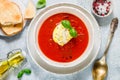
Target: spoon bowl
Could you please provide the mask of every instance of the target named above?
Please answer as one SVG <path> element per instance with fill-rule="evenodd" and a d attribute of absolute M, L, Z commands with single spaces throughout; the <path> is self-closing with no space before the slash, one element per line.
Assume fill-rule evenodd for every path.
<path fill-rule="evenodd" d="M 106 63 L 105 62 L 105 58 L 104 60 L 102 59 L 97 61 L 96 61 L 93 68 L 93 72 L 92 70 L 94 80 L 103 80 L 106 76 L 108 71 L 108 67 Z M 96 76 L 96 74 L 97 74 L 97 75 Z"/>

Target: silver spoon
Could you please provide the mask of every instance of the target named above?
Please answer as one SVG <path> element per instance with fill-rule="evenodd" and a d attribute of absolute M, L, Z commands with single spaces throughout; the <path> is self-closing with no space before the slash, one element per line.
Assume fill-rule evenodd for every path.
<path fill-rule="evenodd" d="M 106 47 L 104 54 L 101 59 L 97 60 L 94 64 L 92 72 L 93 78 L 95 80 L 104 80 L 106 76 L 108 71 L 108 67 L 106 63 L 106 55 L 109 49 L 110 44 L 112 41 L 114 34 L 115 31 L 118 25 L 118 18 L 114 18 L 111 23 L 110 28 L 110 33 Z"/>

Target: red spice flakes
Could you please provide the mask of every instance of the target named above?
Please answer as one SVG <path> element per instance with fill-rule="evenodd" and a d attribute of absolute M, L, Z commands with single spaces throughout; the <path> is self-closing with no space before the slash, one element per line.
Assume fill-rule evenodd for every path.
<path fill-rule="evenodd" d="M 111 1 L 105 0 L 106 1 L 102 0 L 95 0 L 93 3 L 93 8 L 94 12 L 98 15 L 103 16 L 107 15 L 110 11 Z"/>

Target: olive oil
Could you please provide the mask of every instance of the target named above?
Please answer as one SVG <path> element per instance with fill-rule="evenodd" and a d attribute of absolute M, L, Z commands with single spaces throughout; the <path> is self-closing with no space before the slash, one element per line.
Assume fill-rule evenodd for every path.
<path fill-rule="evenodd" d="M 24 57 L 22 54 L 23 53 L 19 51 L 14 53 L 10 56 L 9 57 L 9 58 L 0 62 L 0 80 L 8 70 L 12 67 L 17 67 L 22 61 L 23 63 Z"/>
<path fill-rule="evenodd" d="M 0 79 L 4 74 L 10 67 L 7 60 L 0 62 Z"/>
<path fill-rule="evenodd" d="M 9 59 L 8 60 L 9 65 L 14 67 L 18 66 L 18 64 L 24 60 L 24 58 L 22 54 L 20 53 L 22 52 L 17 52 L 16 54 L 12 54 L 14 55 Z"/>

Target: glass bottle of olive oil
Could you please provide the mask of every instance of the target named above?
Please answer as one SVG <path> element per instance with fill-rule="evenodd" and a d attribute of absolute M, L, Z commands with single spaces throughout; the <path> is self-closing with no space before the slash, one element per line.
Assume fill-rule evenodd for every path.
<path fill-rule="evenodd" d="M 19 50 L 14 51 L 16 50 L 13 51 L 9 53 L 11 54 L 8 56 L 8 59 L 0 61 L 0 79 L 2 79 L 3 78 L 5 73 L 12 67 L 17 67 L 22 61 L 23 63 L 24 58 L 25 59 L 21 51 Z"/>
<path fill-rule="evenodd" d="M 3 61 L 1 61 L 0 64 L 0 78 L 2 78 L 4 74 L 10 67 L 7 60 Z"/>

